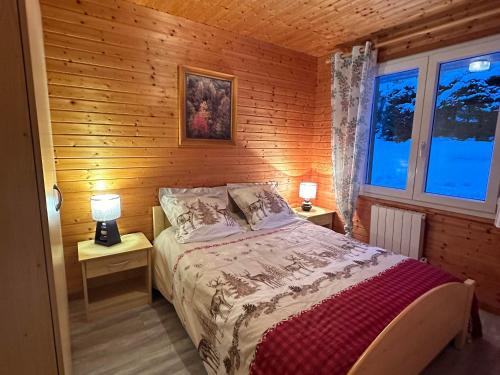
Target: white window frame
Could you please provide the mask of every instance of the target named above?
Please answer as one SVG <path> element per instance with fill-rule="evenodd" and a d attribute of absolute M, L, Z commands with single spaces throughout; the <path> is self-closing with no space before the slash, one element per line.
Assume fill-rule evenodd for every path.
<path fill-rule="evenodd" d="M 412 134 L 412 143 L 408 167 L 407 185 L 406 190 L 394 189 L 365 184 L 362 185 L 361 194 L 368 196 L 428 207 L 485 217 L 493 218 L 499 193 L 500 179 L 500 110 L 497 120 L 495 139 L 486 198 L 484 202 L 469 199 L 449 197 L 425 192 L 425 188 L 432 130 L 436 90 L 440 64 L 447 61 L 464 59 L 478 55 L 500 52 L 500 34 L 496 36 L 482 39 L 384 63 L 379 65 L 377 76 L 419 68 L 419 72 L 416 101 Z"/>
<path fill-rule="evenodd" d="M 381 196 L 385 198 L 393 198 L 410 199 L 412 198 L 416 165 L 417 163 L 417 152 L 414 143 L 418 138 L 419 132 L 419 128 L 422 118 L 422 114 L 425 89 L 425 79 L 427 72 L 427 57 L 423 57 L 415 59 L 407 59 L 388 62 L 379 65 L 376 78 L 385 75 L 411 70 L 418 69 L 417 92 L 415 104 L 411 138 L 412 144 L 408 161 L 408 172 L 405 190 L 374 185 L 364 184 L 362 190 L 365 195 L 366 193 Z M 369 149 L 369 158 L 368 163 L 371 163 L 371 143 Z M 371 128 L 373 117 L 373 112 L 370 115 L 370 126 Z M 370 169 L 370 165 L 366 165 L 366 172 Z M 370 141 L 371 139 L 371 133 L 372 129 L 370 129 Z M 374 104 L 376 103 L 372 103 L 372 112 Z M 367 173 L 366 173 L 365 179 L 366 181 Z"/>

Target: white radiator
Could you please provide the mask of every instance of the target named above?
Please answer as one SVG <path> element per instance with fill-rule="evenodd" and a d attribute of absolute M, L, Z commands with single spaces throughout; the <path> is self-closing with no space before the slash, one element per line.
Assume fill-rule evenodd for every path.
<path fill-rule="evenodd" d="M 420 259 L 422 255 L 424 230 L 425 226 L 425 214 L 412 211 L 373 205 L 371 209 L 370 238 L 370 245 L 376 246 L 416 259 Z"/>

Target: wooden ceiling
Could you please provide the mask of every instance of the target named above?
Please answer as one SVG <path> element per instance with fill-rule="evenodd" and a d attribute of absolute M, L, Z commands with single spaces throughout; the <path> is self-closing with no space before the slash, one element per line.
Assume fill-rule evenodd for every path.
<path fill-rule="evenodd" d="M 315 56 L 322 56 L 339 47 L 364 38 L 375 38 L 382 32 L 400 29 L 402 25 L 412 28 L 419 25 L 425 27 L 426 20 L 451 22 L 461 12 L 473 16 L 485 10 L 498 9 L 500 2 L 496 0 L 483 1 L 459 0 L 128 0 L 137 4 L 142 5 L 201 23 L 219 28 Z"/>

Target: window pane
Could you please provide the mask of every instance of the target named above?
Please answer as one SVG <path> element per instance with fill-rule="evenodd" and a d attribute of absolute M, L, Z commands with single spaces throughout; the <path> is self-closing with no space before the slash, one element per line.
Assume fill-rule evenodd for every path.
<path fill-rule="evenodd" d="M 426 185 L 426 192 L 441 195 L 485 201 L 491 164 L 500 97 L 500 53 L 496 53 L 477 57 L 444 63 L 440 65 L 436 98 Z"/>
<path fill-rule="evenodd" d="M 370 158 L 368 167 L 367 184 L 398 189 L 406 189 L 408 164 L 411 146 L 411 138 L 418 80 L 418 69 L 385 75 L 376 78 L 374 99 L 372 112 L 371 129 Z"/>

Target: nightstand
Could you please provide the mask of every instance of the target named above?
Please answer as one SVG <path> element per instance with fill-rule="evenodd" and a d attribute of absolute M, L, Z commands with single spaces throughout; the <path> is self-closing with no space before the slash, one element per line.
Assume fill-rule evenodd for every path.
<path fill-rule="evenodd" d="M 333 229 L 333 223 L 335 212 L 332 210 L 325 209 L 314 205 L 310 211 L 304 211 L 299 207 L 293 208 L 294 212 L 300 217 L 309 221 L 315 224 L 326 227 L 326 228 Z"/>
<path fill-rule="evenodd" d="M 152 245 L 143 233 L 134 233 L 121 236 L 121 243 L 108 247 L 96 244 L 91 240 L 78 243 L 78 259 L 81 264 L 82 270 L 85 304 L 88 321 L 89 320 L 144 304 L 151 303 L 152 294 L 151 281 L 151 251 Z"/>

